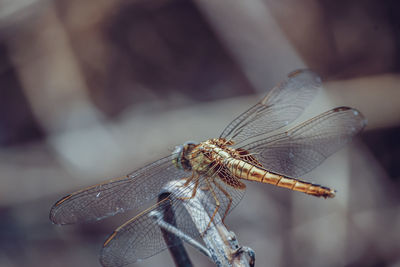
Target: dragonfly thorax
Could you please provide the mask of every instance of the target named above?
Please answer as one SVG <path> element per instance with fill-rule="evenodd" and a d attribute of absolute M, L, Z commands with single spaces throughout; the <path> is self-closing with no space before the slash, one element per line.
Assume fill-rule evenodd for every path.
<path fill-rule="evenodd" d="M 188 142 L 181 146 L 177 146 L 174 152 L 176 156 L 173 161 L 176 167 L 180 169 L 197 172 L 201 174 L 204 174 L 208 172 L 217 164 L 222 164 L 225 160 L 230 158 L 235 157 L 235 150 L 229 146 L 233 144 L 233 142 L 224 140 L 226 139 L 210 139 L 201 143 L 197 144 L 193 142 Z"/>

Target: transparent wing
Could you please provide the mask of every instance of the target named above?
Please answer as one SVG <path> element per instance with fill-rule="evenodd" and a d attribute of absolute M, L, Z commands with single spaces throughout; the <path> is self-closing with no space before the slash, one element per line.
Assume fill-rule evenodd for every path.
<path fill-rule="evenodd" d="M 68 224 L 85 221 L 94 220 L 99 220 L 117 213 L 140 206 L 156 197 L 164 184 L 169 181 L 190 176 L 191 174 L 176 168 L 172 162 L 174 155 L 170 155 L 144 167 L 124 177 L 113 179 L 84 189 L 73 193 L 63 198 L 54 204 L 50 212 L 50 220 L 57 224 Z"/>
<path fill-rule="evenodd" d="M 272 136 L 262 140 L 251 143 L 243 147 L 255 156 L 263 165 L 267 169 L 274 172 L 291 177 L 298 177 L 310 171 L 316 167 L 329 156 L 338 150 L 365 127 L 367 121 L 360 112 L 354 109 L 347 107 L 339 107 L 326 112 L 307 121 L 283 133 Z"/>
<path fill-rule="evenodd" d="M 287 79 L 283 81 L 275 87 L 258 103 L 242 114 L 234 120 L 225 128 L 220 137 L 234 140 L 237 144 L 249 138 L 270 132 L 286 125 L 295 120 L 302 113 L 305 108 L 311 101 L 317 93 L 321 85 L 321 79 L 317 74 L 309 70 L 298 70 L 289 74 Z"/>
<path fill-rule="evenodd" d="M 174 189 L 174 194 L 141 213 L 118 228 L 114 232 L 105 242 L 101 253 L 100 260 L 103 266 L 121 266 L 147 258 L 156 254 L 167 248 L 160 228 L 157 221 L 162 219 L 154 219 L 148 215 L 154 211 L 164 212 L 168 211 L 173 212 L 176 225 L 178 229 L 187 235 L 195 239 L 200 239 L 201 230 L 198 230 L 187 210 L 183 204 L 181 198 L 191 196 L 194 183 L 192 183 L 186 187 L 181 186 Z M 220 203 L 220 207 L 218 211 L 219 216 L 215 217 L 213 221 L 218 223 L 223 217 L 229 204 L 229 198 L 213 183 L 206 182 L 206 180 L 211 178 L 202 177 L 199 183 L 196 195 L 196 199 L 201 194 L 200 200 L 203 208 L 208 216 L 201 214 L 195 216 L 197 224 L 208 225 L 210 219 L 216 207 L 214 198 L 210 190 L 214 191 Z M 239 202 L 243 195 L 245 188 L 237 189 L 224 184 L 224 190 L 227 190 L 233 202 L 229 211 Z M 192 212 L 199 212 L 199 209 L 194 205 Z M 170 241 L 169 246 L 176 245 L 175 241 Z"/>

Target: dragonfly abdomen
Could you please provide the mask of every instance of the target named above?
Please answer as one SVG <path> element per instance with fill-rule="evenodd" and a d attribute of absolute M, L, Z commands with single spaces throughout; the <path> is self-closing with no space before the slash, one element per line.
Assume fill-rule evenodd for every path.
<path fill-rule="evenodd" d="M 288 177 L 271 172 L 259 167 L 238 159 L 231 159 L 227 164 L 229 169 L 233 175 L 239 178 L 251 181 L 256 181 L 258 182 L 271 184 L 279 187 L 283 187 L 292 190 L 301 192 L 318 197 L 331 198 L 335 196 L 335 190 L 320 185 L 307 182 L 297 179 Z"/>

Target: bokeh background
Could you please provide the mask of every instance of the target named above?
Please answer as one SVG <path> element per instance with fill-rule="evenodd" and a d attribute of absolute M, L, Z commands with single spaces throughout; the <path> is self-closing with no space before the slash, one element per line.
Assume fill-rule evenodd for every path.
<path fill-rule="evenodd" d="M 394 0 L 335 1 L 319 0 L 225 0 L 217 1 L 195 0 L 0 0 L 0 266 L 99 266 L 98 256 L 104 238 L 132 214 L 117 216 L 100 222 L 61 227 L 52 225 L 48 218 L 49 209 L 55 201 L 70 192 L 106 179 L 126 174 L 171 152 L 175 146 L 189 140 L 202 140 L 217 136 L 232 119 L 253 104 L 274 85 L 296 68 L 309 67 L 324 77 L 324 88 L 299 121 L 303 120 L 336 106 L 348 105 L 359 109 L 368 119 L 368 127 L 353 144 L 337 153 L 304 178 L 338 189 L 337 197 L 329 200 L 319 199 L 271 186 L 248 183 L 247 193 L 242 201 L 226 220 L 229 229 L 235 232 L 241 245 L 249 246 L 256 251 L 256 266 L 400 266 L 400 74 L 400 4 Z M 133 266 L 174 266 L 166 251 Z M 214 266 L 207 258 L 190 249 L 190 254 L 196 266 Z"/>

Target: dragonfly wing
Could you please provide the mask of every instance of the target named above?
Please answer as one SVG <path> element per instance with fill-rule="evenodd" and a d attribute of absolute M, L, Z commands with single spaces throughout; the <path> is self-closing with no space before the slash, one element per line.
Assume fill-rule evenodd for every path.
<path fill-rule="evenodd" d="M 50 212 L 50 220 L 57 224 L 68 224 L 85 221 L 97 220 L 140 206 L 156 197 L 164 184 L 169 181 L 190 176 L 190 173 L 177 169 L 172 162 L 174 155 L 171 155 L 146 166 L 124 177 L 113 179 L 78 191 L 66 196 L 53 205 Z"/>
<path fill-rule="evenodd" d="M 366 120 L 360 112 L 354 109 L 347 107 L 339 107 L 326 112 L 307 121 L 283 133 L 272 136 L 265 139 L 253 142 L 243 147 L 255 156 L 263 165 L 266 169 L 274 172 L 291 177 L 298 177 L 310 171 L 316 167 L 325 159 L 351 140 L 353 136 L 360 132 L 366 126 Z"/>
<path fill-rule="evenodd" d="M 188 200 L 182 200 L 182 198 L 186 198 L 191 196 L 196 182 L 194 181 L 187 186 L 175 186 L 171 195 L 156 204 L 133 218 L 115 230 L 105 242 L 101 253 L 100 260 L 103 266 L 121 266 L 141 260 L 152 256 L 168 248 L 158 222 L 163 218 L 156 218 L 149 216 L 152 212 L 157 211 L 161 213 L 169 212 L 173 215 L 175 227 L 189 237 L 196 239 L 200 239 L 200 234 L 204 231 L 198 229 L 196 225 L 200 225 L 207 226 L 216 207 L 214 195 L 217 197 L 220 204 L 218 212 L 219 216 L 214 217 L 214 223 L 221 220 L 229 204 L 229 199 L 219 188 L 230 188 L 229 194 L 233 201 L 229 211 L 239 202 L 245 190 L 238 190 L 228 185 L 223 185 L 219 187 L 214 184 L 212 178 L 204 176 L 200 178 L 197 188 L 195 198 Z M 177 239 L 169 240 L 168 246 L 172 246 L 177 245 Z M 182 204 L 185 202 L 194 201 L 187 205 L 191 211 L 192 215 L 190 216 L 186 206 Z M 192 222 L 196 219 L 196 224 Z"/>
<path fill-rule="evenodd" d="M 305 108 L 311 101 L 317 93 L 319 88 L 321 88 L 321 79 L 317 74 L 309 70 L 298 70 L 289 74 L 287 79 L 283 81 L 275 87 L 258 103 L 242 114 L 234 120 L 225 128 L 220 137 L 234 140 L 237 144 L 249 138 L 264 134 L 280 128 L 295 120 L 302 113 Z"/>
<path fill-rule="evenodd" d="M 157 223 L 161 218 L 156 219 L 149 216 L 151 212 L 156 211 L 161 212 L 170 212 L 173 204 L 170 198 L 167 198 L 128 221 L 116 229 L 105 242 L 102 249 L 100 259 L 102 266 L 123 266 L 152 256 L 167 248 L 167 246 L 163 238 L 162 231 Z M 182 216 L 182 214 L 175 214 L 175 216 Z"/>

